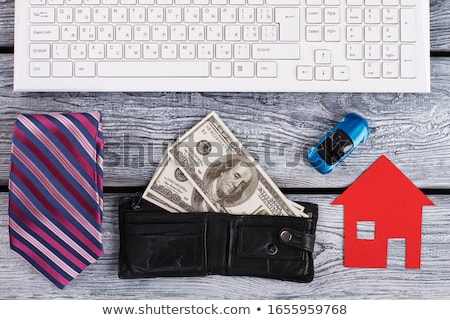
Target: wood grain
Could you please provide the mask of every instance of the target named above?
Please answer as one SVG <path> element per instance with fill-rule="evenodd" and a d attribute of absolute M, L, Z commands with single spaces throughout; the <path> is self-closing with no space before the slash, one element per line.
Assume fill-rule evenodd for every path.
<path fill-rule="evenodd" d="M 9 173 L 10 147 L 14 120 L 19 113 L 101 111 L 104 117 L 105 139 L 105 186 L 143 186 L 147 184 L 166 147 L 210 112 L 216 111 L 235 134 L 249 150 L 279 187 L 288 188 L 315 188 L 346 187 L 383 154 L 387 155 L 409 178 L 421 188 L 450 188 L 450 58 L 432 58 L 432 94 L 365 94 L 305 93 L 67 93 L 12 93 L 12 55 L 0 55 L 0 179 L 0 185 L 6 185 Z M 328 175 L 319 175 L 305 160 L 306 150 L 348 112 L 356 112 L 366 117 L 371 128 L 371 135 L 336 171 Z"/>
<path fill-rule="evenodd" d="M 450 10 L 450 0 L 430 0 L 430 44 L 433 51 L 443 51 L 447 52 L 450 51 L 450 30 L 448 29 L 448 25 Z M 0 47 L 13 47 L 14 39 L 14 0 L 0 0 Z"/>
<path fill-rule="evenodd" d="M 219 276 L 122 280 L 117 278 L 117 269 L 119 245 L 117 203 L 120 195 L 106 195 L 103 231 L 105 254 L 101 259 L 84 271 L 64 289 L 60 290 L 39 274 L 19 256 L 10 250 L 7 226 L 6 194 L 0 192 L 0 283 L 0 299 L 192 299 L 365 299 L 444 299 L 450 297 L 450 245 L 448 229 L 450 222 L 450 198 L 445 196 L 430 196 L 436 207 L 424 207 L 423 224 L 422 265 L 421 269 L 404 269 L 404 247 L 398 246 L 391 247 L 387 269 L 352 269 L 343 267 L 343 207 L 329 205 L 337 195 L 295 195 L 292 199 L 319 203 L 319 217 L 315 250 L 315 279 L 310 283 L 305 284 L 252 277 L 233 277 Z"/>
<path fill-rule="evenodd" d="M 110 187 L 145 187 L 166 147 L 211 111 L 216 111 L 280 188 L 311 188 L 324 195 L 289 195 L 292 199 L 319 203 L 319 217 L 315 250 L 315 279 L 307 284 L 250 277 L 232 277 L 216 276 L 185 278 L 159 278 L 142 280 L 120 280 L 117 276 L 119 242 L 117 205 L 120 194 L 106 193 L 103 231 L 105 255 L 86 270 L 63 291 L 56 288 L 9 248 L 7 193 L 0 191 L 0 299 L 290 299 L 448 299 L 450 294 L 450 234 L 448 230 L 450 203 L 450 124 L 450 0 L 430 0 L 430 29 L 432 54 L 431 72 L 432 94 L 274 93 L 18 93 L 12 92 L 13 72 L 13 54 L 0 54 L 0 190 L 5 190 L 8 182 L 11 138 L 14 121 L 19 113 L 102 111 L 104 117 L 105 137 L 105 186 Z M 422 266 L 421 270 L 405 270 L 402 244 L 391 247 L 388 269 L 352 269 L 343 267 L 343 207 L 329 205 L 337 195 L 330 194 L 330 188 L 346 188 L 382 154 L 387 155 L 418 187 L 437 190 L 443 194 L 429 196 L 436 206 L 423 208 Z M 313 170 L 305 160 L 305 151 L 348 112 L 358 112 L 369 120 L 372 135 L 334 172 L 324 177 Z M 14 0 L 0 0 L 0 49 L 9 51 L 13 48 L 14 30 Z"/>

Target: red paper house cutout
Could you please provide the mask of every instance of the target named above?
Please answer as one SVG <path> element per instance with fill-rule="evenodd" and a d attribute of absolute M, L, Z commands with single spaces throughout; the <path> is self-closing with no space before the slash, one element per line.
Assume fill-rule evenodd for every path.
<path fill-rule="evenodd" d="M 388 240 L 399 238 L 406 240 L 406 249 L 405 268 L 420 268 L 421 256 L 422 216 L 422 206 L 429 205 L 434 205 L 387 157 L 382 156 L 364 173 L 340 196 L 332 204 L 344 204 L 344 267 L 386 268 L 387 260 Z M 366 222 L 374 225 L 374 234 L 373 239 L 358 239 L 358 222 Z"/>

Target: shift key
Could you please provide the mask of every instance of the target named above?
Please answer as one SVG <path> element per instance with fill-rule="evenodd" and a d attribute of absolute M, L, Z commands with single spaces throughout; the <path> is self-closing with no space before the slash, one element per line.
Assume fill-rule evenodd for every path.
<path fill-rule="evenodd" d="M 252 55 L 253 59 L 261 59 L 282 60 L 296 60 L 300 59 L 300 46 L 297 44 L 289 44 L 278 43 L 274 44 L 253 44 L 252 49 Z"/>

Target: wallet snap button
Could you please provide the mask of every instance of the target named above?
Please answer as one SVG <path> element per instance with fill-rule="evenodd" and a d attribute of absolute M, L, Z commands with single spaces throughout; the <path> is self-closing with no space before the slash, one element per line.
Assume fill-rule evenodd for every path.
<path fill-rule="evenodd" d="M 286 230 L 283 230 L 280 234 L 280 236 L 281 240 L 285 242 L 289 242 L 291 241 L 293 236 L 292 233 Z"/>
<path fill-rule="evenodd" d="M 269 255 L 273 255 L 277 254 L 278 250 L 278 247 L 277 246 L 273 244 L 269 244 L 267 247 L 267 251 Z"/>

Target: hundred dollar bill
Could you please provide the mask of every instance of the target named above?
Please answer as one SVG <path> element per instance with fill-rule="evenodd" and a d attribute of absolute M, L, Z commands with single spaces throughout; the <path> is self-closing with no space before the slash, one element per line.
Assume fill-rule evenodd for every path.
<path fill-rule="evenodd" d="M 201 212 L 210 212 L 216 209 L 206 206 L 206 202 L 192 184 L 175 164 L 172 160 L 169 159 L 166 153 L 160 163 L 146 189 L 142 197 L 146 200 L 153 203 L 166 210 L 172 213 Z M 297 203 L 289 201 L 293 207 L 303 212 L 305 208 Z M 270 214 L 266 211 L 258 211 L 253 214 Z M 204 206 L 195 205 L 194 203 L 203 203 Z M 298 216 L 307 216 L 301 215 Z"/>
<path fill-rule="evenodd" d="M 249 154 L 214 111 L 206 117 L 179 139 L 168 150 L 169 159 L 173 160 L 173 165 L 182 171 L 195 189 L 191 197 L 191 203 L 192 211 L 210 211 L 234 214 L 252 214 L 284 216 L 294 216 L 307 217 L 308 215 L 299 206 L 295 206 L 287 199 L 273 182 Z"/>
<path fill-rule="evenodd" d="M 178 212 L 180 213 L 193 212 L 194 210 L 191 203 L 192 194 L 196 192 L 195 188 L 180 169 L 176 166 L 174 162 L 170 160 L 166 152 L 144 192 L 142 198 L 155 204 L 171 212 Z"/>

